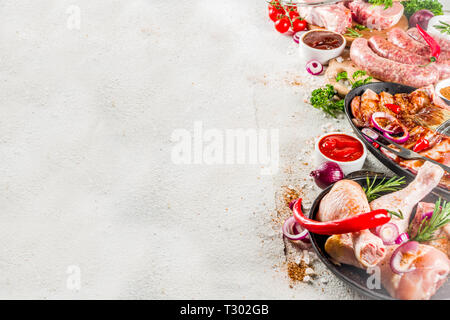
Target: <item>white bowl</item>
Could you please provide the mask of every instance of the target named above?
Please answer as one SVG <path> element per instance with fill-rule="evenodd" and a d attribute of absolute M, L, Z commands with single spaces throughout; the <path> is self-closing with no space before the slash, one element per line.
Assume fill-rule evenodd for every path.
<path fill-rule="evenodd" d="M 341 55 L 346 45 L 346 39 L 341 34 L 327 30 L 310 30 L 301 35 L 299 42 L 299 54 L 302 59 L 307 62 L 313 59 L 319 61 L 322 65 L 328 64 L 328 61 Z M 306 35 L 312 32 L 324 32 L 322 31 L 330 32 L 334 33 L 339 36 L 343 39 L 343 43 L 339 48 L 327 50 L 323 49 L 319 49 L 313 48 L 307 45 L 303 40 Z"/>
<path fill-rule="evenodd" d="M 449 78 L 439 81 L 435 87 L 435 90 L 439 97 L 445 101 L 449 106 L 450 104 L 450 100 L 445 98 L 440 92 L 441 89 L 446 87 L 450 86 L 450 78 Z"/>
<path fill-rule="evenodd" d="M 327 133 L 323 135 L 319 138 L 315 144 L 315 158 L 316 166 L 318 166 L 324 162 L 330 161 L 335 163 L 339 165 L 345 176 L 351 173 L 362 169 L 367 156 L 367 150 L 364 143 L 358 138 L 352 135 L 346 133 L 340 132 L 330 132 L 332 133 Z M 354 138 L 362 144 L 363 148 L 363 153 L 361 157 L 356 160 L 352 161 L 345 162 L 339 161 L 334 160 L 327 157 L 320 151 L 319 146 L 319 142 L 325 137 L 333 134 L 337 134 L 346 135 Z"/>

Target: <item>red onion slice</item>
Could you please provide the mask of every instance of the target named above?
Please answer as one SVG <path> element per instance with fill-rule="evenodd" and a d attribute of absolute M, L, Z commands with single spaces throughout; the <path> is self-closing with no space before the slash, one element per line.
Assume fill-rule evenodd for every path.
<path fill-rule="evenodd" d="M 409 138 L 410 137 L 408 129 L 404 126 L 402 125 L 401 124 L 402 128 L 403 135 L 399 137 L 393 136 L 387 132 L 384 132 L 383 136 L 390 140 L 399 144 L 405 143 Z"/>
<path fill-rule="evenodd" d="M 309 73 L 313 75 L 317 75 L 321 74 L 323 70 L 323 66 L 319 61 L 315 60 L 310 60 L 306 65 L 306 69 Z"/>
<path fill-rule="evenodd" d="M 388 129 L 384 128 L 378 123 L 376 119 L 379 118 L 385 118 L 387 119 L 391 122 L 397 122 L 397 119 L 391 115 L 387 113 L 383 112 L 376 112 L 372 114 L 371 121 L 373 126 L 377 129 L 384 133 L 388 133 L 392 134 L 396 132 L 393 130 Z"/>
<path fill-rule="evenodd" d="M 409 241 L 410 238 L 409 237 L 408 233 L 404 232 L 399 235 L 395 241 L 395 244 L 401 244 L 405 242 Z"/>
<path fill-rule="evenodd" d="M 286 220 L 283 225 L 282 230 L 285 237 L 292 241 L 302 240 L 303 242 L 308 236 L 308 231 L 300 226 L 295 219 L 293 215 L 287 219 Z"/>
<path fill-rule="evenodd" d="M 403 260 L 411 260 L 407 258 L 409 257 L 404 258 L 407 253 L 408 255 L 415 254 L 419 249 L 419 243 L 415 241 L 409 241 L 400 245 L 394 252 L 391 257 L 390 262 L 390 267 L 394 273 L 399 274 L 410 272 L 415 270 L 414 266 L 411 267 L 409 262 Z"/>
<path fill-rule="evenodd" d="M 399 235 L 399 230 L 396 224 L 392 223 L 386 223 L 386 224 L 379 226 L 375 228 L 375 234 L 380 237 L 385 245 L 390 245 L 394 244 Z"/>
<path fill-rule="evenodd" d="M 429 212 L 422 214 L 421 220 L 423 221 L 423 220 L 427 219 L 427 220 L 431 219 L 432 216 L 434 212 L 433 211 L 429 211 Z"/>

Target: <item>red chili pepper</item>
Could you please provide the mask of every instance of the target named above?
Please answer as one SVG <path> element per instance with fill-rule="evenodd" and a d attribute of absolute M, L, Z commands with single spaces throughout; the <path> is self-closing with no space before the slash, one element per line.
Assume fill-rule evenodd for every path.
<path fill-rule="evenodd" d="M 413 151 L 415 152 L 419 152 L 424 150 L 428 148 L 429 148 L 430 143 L 429 142 L 426 138 L 420 138 L 416 143 L 414 147 L 413 146 Z"/>
<path fill-rule="evenodd" d="M 402 108 L 398 105 L 394 104 L 385 104 L 386 107 L 390 110 L 396 114 L 400 113 L 401 109 Z"/>
<path fill-rule="evenodd" d="M 378 149 L 380 146 L 378 143 L 374 142 L 371 144 L 376 148 Z"/>
<path fill-rule="evenodd" d="M 430 61 L 433 62 L 437 61 L 440 55 L 441 51 L 440 45 L 438 44 L 436 40 L 432 37 L 418 24 L 416 24 L 416 26 L 419 32 L 423 38 L 429 46 L 431 50 L 431 56 Z"/>
<path fill-rule="evenodd" d="M 294 204 L 293 213 L 296 220 L 302 227 L 313 233 L 325 235 L 344 234 L 374 228 L 380 225 L 387 223 L 391 218 L 387 210 L 381 209 L 353 216 L 349 218 L 325 222 L 321 222 L 309 219 L 304 216 L 301 205 L 302 199 L 300 199 Z"/>

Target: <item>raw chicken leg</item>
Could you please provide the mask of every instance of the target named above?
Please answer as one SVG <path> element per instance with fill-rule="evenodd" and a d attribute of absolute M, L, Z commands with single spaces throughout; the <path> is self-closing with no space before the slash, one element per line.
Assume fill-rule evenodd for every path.
<path fill-rule="evenodd" d="M 385 195 L 371 202 L 370 206 L 372 210 L 380 209 L 384 209 L 403 213 L 404 219 L 400 219 L 394 216 L 392 218 L 390 222 L 396 224 L 400 232 L 405 232 L 407 229 L 411 214 L 414 206 L 433 190 L 438 184 L 445 172 L 441 167 L 430 162 L 425 162 L 419 170 L 415 179 L 405 188 L 396 192 Z"/>
<path fill-rule="evenodd" d="M 390 266 L 390 261 L 392 254 L 399 245 L 390 246 L 385 259 L 380 263 L 381 273 L 381 280 L 382 284 L 393 298 L 405 300 L 422 300 L 429 299 L 439 288 L 446 280 L 450 270 L 450 263 L 446 255 L 437 249 L 428 245 L 420 244 L 418 252 L 409 256 L 407 261 L 416 269 L 410 272 L 398 274 L 394 273 Z"/>
<path fill-rule="evenodd" d="M 365 192 L 359 184 L 350 180 L 341 180 L 334 184 L 330 191 L 321 201 L 317 218 L 321 221 L 330 221 L 349 217 L 371 211 Z M 359 263 L 366 267 L 374 266 L 382 260 L 385 254 L 385 248 L 381 239 L 368 230 L 364 230 L 350 234 L 351 240 L 354 251 L 354 255 Z"/>

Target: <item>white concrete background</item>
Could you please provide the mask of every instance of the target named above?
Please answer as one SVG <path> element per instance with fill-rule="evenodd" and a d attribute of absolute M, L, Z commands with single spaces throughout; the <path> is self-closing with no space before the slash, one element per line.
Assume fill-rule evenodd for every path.
<path fill-rule="evenodd" d="M 303 284 L 291 287 L 282 266 L 285 260 L 283 239 L 269 219 L 275 208 L 275 196 L 287 178 L 293 184 L 297 177 L 306 177 L 310 169 L 298 165 L 296 160 L 308 139 L 322 133 L 321 126 L 330 122 L 338 128 L 350 130 L 345 120 L 334 121 L 302 102 L 311 78 L 305 78 L 291 39 L 277 34 L 267 17 L 265 1 L 214 0 L 168 1 L 147 0 L 94 1 L 84 0 L 0 0 L 0 244 L 0 298 L 92 298 L 153 299 L 248 298 L 344 299 L 358 297 L 335 278 L 325 287 Z M 280 174 L 273 176 L 261 176 L 258 166 L 195 165 L 177 166 L 171 162 L 171 134 L 176 127 L 192 130 L 194 121 L 203 121 L 205 128 L 280 128 Z M 81 289 L 75 292 L 67 287 L 67 267 L 77 265 L 81 271 Z M 72 5 L 80 7 L 81 23 L 79 30 L 67 28 L 68 8 Z M 289 80 L 298 75 L 306 83 L 303 87 L 288 85 Z M 318 191 L 314 189 L 306 197 L 312 200 Z M 290 175 L 283 171 L 288 165 L 294 168 Z"/>

